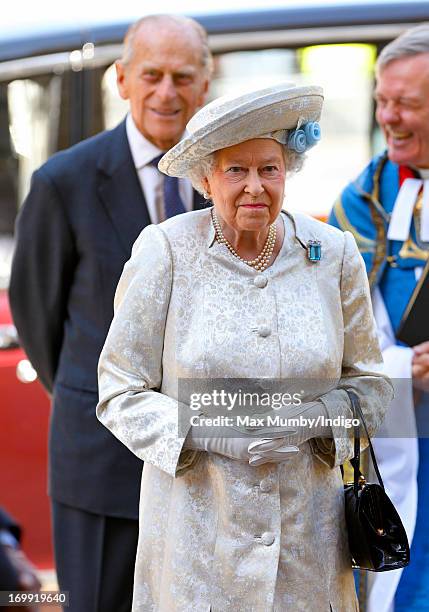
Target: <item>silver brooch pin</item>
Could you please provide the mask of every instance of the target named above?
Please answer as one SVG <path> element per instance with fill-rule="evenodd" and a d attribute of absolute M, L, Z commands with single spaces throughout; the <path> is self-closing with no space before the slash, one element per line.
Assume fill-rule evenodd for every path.
<path fill-rule="evenodd" d="M 309 240 L 307 243 L 307 256 L 310 261 L 314 263 L 320 262 L 322 253 L 321 250 L 321 241 L 317 240 Z"/>

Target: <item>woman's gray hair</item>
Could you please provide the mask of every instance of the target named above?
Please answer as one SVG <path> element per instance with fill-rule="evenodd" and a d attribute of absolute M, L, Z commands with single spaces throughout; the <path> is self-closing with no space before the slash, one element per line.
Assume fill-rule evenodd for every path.
<path fill-rule="evenodd" d="M 215 153 L 212 153 L 199 160 L 199 162 L 193 166 L 188 173 L 188 177 L 190 180 L 194 189 L 207 198 L 206 191 L 203 183 L 203 179 L 210 176 L 213 172 L 215 167 Z"/>
<path fill-rule="evenodd" d="M 215 168 L 215 153 L 211 153 L 202 159 L 192 167 L 188 174 L 188 176 L 194 188 L 200 193 L 206 197 L 205 190 L 203 183 L 203 179 L 210 176 L 213 172 Z M 300 171 L 303 165 L 305 158 L 305 154 L 299 154 L 284 146 L 282 147 L 286 166 L 286 174 L 288 175 Z"/>
<path fill-rule="evenodd" d="M 423 53 L 429 53 L 429 23 L 425 23 L 407 30 L 401 35 L 384 47 L 379 56 L 376 63 L 376 70 L 379 71 L 392 61 L 398 59 L 408 56 L 412 56 Z"/>

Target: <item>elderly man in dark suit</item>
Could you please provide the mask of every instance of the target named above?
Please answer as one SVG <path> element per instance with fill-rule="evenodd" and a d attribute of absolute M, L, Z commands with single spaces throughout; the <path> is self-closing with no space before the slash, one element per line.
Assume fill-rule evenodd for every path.
<path fill-rule="evenodd" d="M 30 191 L 17 222 L 17 246 L 14 258 L 10 290 L 11 307 L 22 344 L 53 401 L 50 441 L 50 492 L 52 499 L 56 563 L 60 588 L 70 592 L 70 612 L 122 612 L 130 609 L 138 524 L 138 501 L 142 464 L 96 420 L 97 388 L 97 363 L 112 317 L 115 288 L 134 241 L 145 226 L 193 208 L 201 208 L 203 203 L 187 181 L 166 179 L 157 169 L 157 158 L 180 139 L 188 120 L 204 102 L 211 70 L 211 61 L 206 32 L 194 20 L 172 16 L 149 16 L 132 25 L 125 38 L 124 55 L 116 64 L 120 96 L 130 101 L 130 112 L 125 121 L 111 131 L 104 132 L 54 156 L 34 174 Z"/>

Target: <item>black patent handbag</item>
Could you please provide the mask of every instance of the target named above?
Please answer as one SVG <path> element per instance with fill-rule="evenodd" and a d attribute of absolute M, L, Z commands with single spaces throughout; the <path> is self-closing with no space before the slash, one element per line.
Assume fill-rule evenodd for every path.
<path fill-rule="evenodd" d="M 347 390 L 351 402 L 354 419 L 358 419 L 363 426 L 368 440 L 370 453 L 378 483 L 367 483 L 360 470 L 360 425 L 354 426 L 354 458 L 350 460 L 354 475 L 353 482 L 344 485 L 345 505 L 345 512 L 349 545 L 353 568 L 378 572 L 398 569 L 407 566 L 410 560 L 409 544 L 403 524 L 393 504 L 386 493 L 362 412 L 358 396 L 353 391 Z"/>

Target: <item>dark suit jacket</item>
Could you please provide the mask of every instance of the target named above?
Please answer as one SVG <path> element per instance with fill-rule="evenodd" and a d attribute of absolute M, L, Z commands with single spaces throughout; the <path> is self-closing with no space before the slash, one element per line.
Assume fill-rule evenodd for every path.
<path fill-rule="evenodd" d="M 31 189 L 17 221 L 17 245 L 13 262 L 10 289 L 11 309 L 22 344 L 46 389 L 53 394 L 53 410 L 50 435 L 50 493 L 55 500 L 76 507 L 103 514 L 128 518 L 138 518 L 138 500 L 142 463 L 119 442 L 96 420 L 95 409 L 97 401 L 97 363 L 113 314 L 113 302 L 115 289 L 124 265 L 130 255 L 133 242 L 150 220 L 137 174 L 134 167 L 123 122 L 113 130 L 104 132 L 54 156 L 33 174 Z M 193 208 L 201 208 L 204 200 L 196 193 Z"/>

